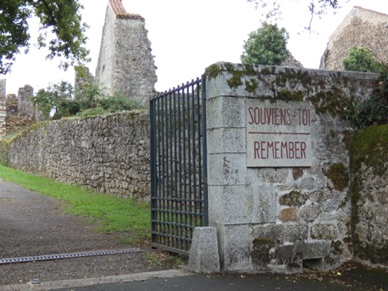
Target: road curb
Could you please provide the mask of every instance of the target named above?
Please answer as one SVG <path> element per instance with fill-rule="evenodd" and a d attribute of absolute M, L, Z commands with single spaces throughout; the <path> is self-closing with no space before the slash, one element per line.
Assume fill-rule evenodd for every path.
<path fill-rule="evenodd" d="M 31 282 L 25 284 L 21 284 L 7 285 L 0 286 L 0 291 L 28 291 L 35 290 L 33 291 L 54 290 L 68 288 L 84 287 L 89 286 L 102 284 L 119 283 L 142 281 L 159 278 L 172 278 L 184 276 L 189 276 L 194 274 L 182 269 L 173 269 L 175 270 L 170 270 L 150 272 L 139 273 L 123 275 L 112 276 L 93 278 L 82 279 L 66 280 L 55 281 L 47 282 L 43 282 L 39 284 L 34 284 Z"/>

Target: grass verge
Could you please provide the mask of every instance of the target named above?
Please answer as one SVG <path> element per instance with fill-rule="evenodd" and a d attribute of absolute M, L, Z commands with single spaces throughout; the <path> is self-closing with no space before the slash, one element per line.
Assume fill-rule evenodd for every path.
<path fill-rule="evenodd" d="M 11 182 L 22 186 L 25 188 L 66 202 L 66 211 L 70 214 L 83 217 L 88 221 L 99 225 L 96 229 L 99 232 L 116 234 L 122 242 L 133 246 L 138 245 L 142 245 L 149 240 L 150 234 L 150 215 L 149 204 L 145 202 L 137 202 L 131 199 L 127 199 L 105 194 L 98 193 L 84 188 L 55 181 L 45 177 L 37 176 L 0 165 L 0 177 L 5 181 Z"/>

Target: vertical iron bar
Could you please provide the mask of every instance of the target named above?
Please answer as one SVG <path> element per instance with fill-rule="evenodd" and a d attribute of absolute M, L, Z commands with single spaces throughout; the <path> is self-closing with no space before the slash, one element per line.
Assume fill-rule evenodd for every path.
<path fill-rule="evenodd" d="M 202 181 L 203 189 L 204 211 L 204 226 L 208 226 L 209 224 L 208 205 L 208 197 L 207 164 L 207 136 L 206 113 L 206 76 L 202 75 L 201 79 L 202 87 L 202 126 L 203 130 L 202 131 L 203 137 L 202 141 L 203 149 L 203 174 Z"/>
<path fill-rule="evenodd" d="M 175 229 L 174 225 L 175 219 L 175 212 L 173 199 L 174 195 L 174 179 L 173 172 L 174 174 L 173 165 L 173 126 L 172 115 L 173 117 L 172 109 L 173 111 L 172 104 L 172 100 L 173 92 L 172 90 L 169 96 L 169 110 L 168 114 L 169 120 L 169 130 L 168 134 L 169 138 L 169 162 L 170 166 L 168 176 L 169 174 L 169 201 L 168 199 L 169 203 L 168 209 L 170 214 L 169 224 L 170 222 L 170 234 L 175 235 Z M 175 238 L 172 241 L 172 247 L 176 248 Z"/>
<path fill-rule="evenodd" d="M 151 186 L 151 230 L 152 242 L 155 242 L 154 236 L 156 231 L 155 226 L 156 217 L 155 212 L 156 207 L 155 203 L 156 195 L 156 175 L 155 171 L 156 163 L 155 158 L 156 160 L 155 152 L 156 148 L 155 139 L 155 107 L 155 99 L 151 97 L 149 106 L 150 124 L 150 164 Z"/>
<path fill-rule="evenodd" d="M 203 226 L 204 221 L 203 220 L 203 210 L 202 187 L 201 182 L 202 176 L 201 161 L 202 157 L 201 150 L 201 123 L 200 106 L 201 86 L 201 82 L 199 78 L 197 78 L 196 102 L 196 113 L 197 137 L 196 144 L 197 156 L 196 160 L 197 160 L 196 168 L 198 172 L 198 181 L 196 181 L 197 197 L 196 197 L 198 201 L 196 205 L 196 210 L 199 214 L 197 218 L 200 222 L 200 226 Z"/>
<path fill-rule="evenodd" d="M 165 129 L 165 108 L 166 98 L 165 96 L 162 100 L 161 105 L 161 122 L 162 138 L 161 142 L 162 144 L 161 148 L 162 154 L 162 190 L 162 220 L 163 230 L 162 232 L 163 244 L 166 245 L 166 238 L 165 234 L 167 233 L 166 223 L 165 225 L 166 217 L 166 211 L 165 213 L 166 206 L 165 202 L 166 184 L 166 159 L 165 138 L 166 140 L 165 134 L 166 136 Z"/>
<path fill-rule="evenodd" d="M 162 243 L 160 234 L 162 229 L 162 227 L 161 223 L 162 219 L 160 210 L 162 193 L 161 192 L 162 179 L 161 175 L 162 175 L 161 167 L 162 163 L 161 158 L 161 126 L 160 128 L 161 122 L 161 117 L 160 112 L 161 100 L 159 97 L 157 100 L 157 118 L 158 122 L 157 129 L 157 141 L 156 139 L 157 147 L 157 177 L 156 175 L 157 183 L 157 206 L 158 228 L 157 241 L 158 243 Z"/>
<path fill-rule="evenodd" d="M 186 149 L 186 104 L 185 100 L 186 96 L 185 95 L 186 93 L 184 88 L 185 88 L 184 84 L 182 84 L 182 95 L 183 93 L 182 101 L 182 105 L 183 109 L 182 113 L 183 123 L 182 133 L 183 133 L 182 139 L 183 149 L 183 158 L 182 162 L 183 166 L 183 191 L 184 215 L 184 225 L 185 238 L 187 235 L 187 227 L 186 227 L 188 219 L 187 218 L 187 170 Z M 182 241 L 184 250 L 186 247 L 186 242 Z"/>
<path fill-rule="evenodd" d="M 190 135 L 192 136 L 192 167 L 191 165 L 192 171 L 192 180 L 191 207 L 191 212 L 193 213 L 192 217 L 191 226 L 191 237 L 189 238 L 193 238 L 192 237 L 193 230 L 196 224 L 196 213 L 195 209 L 196 191 L 196 177 L 195 179 L 196 171 L 195 152 L 196 148 L 195 143 L 196 143 L 195 138 L 195 108 L 194 104 L 195 94 L 195 84 L 194 80 L 192 80 L 191 89 L 191 111 L 192 117 L 191 115 L 192 130 Z"/>
<path fill-rule="evenodd" d="M 182 226 L 183 222 L 183 216 L 182 211 L 183 213 L 182 194 L 183 188 L 182 179 L 183 181 L 182 172 L 183 174 L 182 167 L 182 132 L 181 103 L 181 94 L 180 87 L 178 87 L 178 127 L 179 129 L 178 134 L 179 162 L 179 196 L 178 194 L 179 200 L 180 221 L 180 231 L 179 233 L 180 237 L 183 237 L 183 230 Z M 182 250 L 182 243 L 180 240 L 180 247 Z"/>
<path fill-rule="evenodd" d="M 173 130 L 173 148 L 174 146 L 173 152 L 174 150 L 173 167 L 174 171 L 173 172 L 174 188 L 173 203 L 175 212 L 175 216 L 174 223 L 176 224 L 174 228 L 175 228 L 175 232 L 179 237 L 179 230 L 178 226 L 179 220 L 177 196 L 178 196 L 177 173 L 177 160 L 178 162 L 177 155 L 177 124 L 176 109 L 177 111 L 176 104 L 176 91 L 174 86 L 173 91 Z M 178 241 L 174 247 L 179 249 L 179 243 Z"/>
<path fill-rule="evenodd" d="M 189 215 L 189 223 L 187 228 L 188 230 L 188 238 L 191 238 L 192 212 L 192 165 L 191 160 L 192 156 L 191 145 L 191 124 L 190 120 L 191 116 L 190 114 L 191 106 L 190 102 L 191 94 L 191 90 L 190 90 L 192 85 L 189 85 L 189 82 L 187 82 L 187 88 L 186 86 L 187 96 L 187 118 L 188 126 L 187 124 L 188 138 L 188 199 L 187 199 Z M 186 250 L 188 250 L 189 246 L 187 243 Z"/>

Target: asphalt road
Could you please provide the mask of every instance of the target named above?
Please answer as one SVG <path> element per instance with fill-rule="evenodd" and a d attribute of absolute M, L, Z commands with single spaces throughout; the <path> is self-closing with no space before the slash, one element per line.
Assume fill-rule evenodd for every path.
<path fill-rule="evenodd" d="M 4 286 L 7 288 L 0 290 L 4 291 L 19 290 L 17 291 L 38 290 L 79 291 L 124 291 L 155 290 L 159 291 L 184 290 L 192 291 L 215 290 L 231 291 L 236 290 L 331 290 L 329 291 L 350 290 L 354 291 L 365 290 L 354 286 L 347 286 L 343 284 L 336 283 L 332 283 L 326 280 L 309 280 L 305 278 L 296 278 L 293 276 L 262 274 L 256 275 L 216 274 L 208 275 L 202 275 L 189 273 L 183 270 L 168 270 L 166 271 L 134 274 L 123 276 L 117 276 L 102 278 L 80 280 L 53 282 L 48 282 L 36 285 L 32 284 L 22 285 Z"/>
<path fill-rule="evenodd" d="M 65 291 L 73 290 L 76 291 L 119 291 L 124 290 L 128 291 L 143 290 L 156 290 L 160 291 L 183 290 L 197 291 L 210 290 L 221 290 L 225 291 L 240 290 L 330 290 L 334 291 L 339 290 L 362 290 L 353 287 L 335 284 L 325 281 L 312 281 L 304 279 L 296 280 L 285 276 L 267 275 L 234 275 L 228 274 L 206 275 L 196 275 L 192 274 L 168 278 L 159 278 L 129 282 L 123 282 L 107 284 L 102 284 L 79 288 L 63 289 L 58 290 Z"/>

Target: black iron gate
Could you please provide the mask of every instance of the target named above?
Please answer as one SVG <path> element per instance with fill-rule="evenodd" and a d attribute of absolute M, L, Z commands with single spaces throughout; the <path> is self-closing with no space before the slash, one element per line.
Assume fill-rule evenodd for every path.
<path fill-rule="evenodd" d="M 177 253 L 188 255 L 191 244 L 193 231 L 196 226 L 208 226 L 207 203 L 207 172 L 206 149 L 206 114 L 205 81 L 204 77 L 192 81 L 155 96 L 150 100 L 151 160 L 151 200 L 152 246 L 158 248 Z"/>

